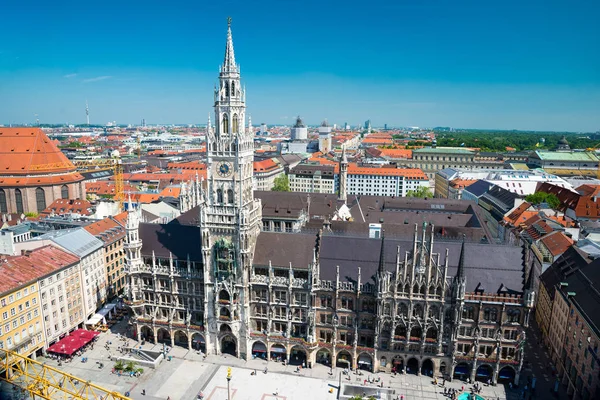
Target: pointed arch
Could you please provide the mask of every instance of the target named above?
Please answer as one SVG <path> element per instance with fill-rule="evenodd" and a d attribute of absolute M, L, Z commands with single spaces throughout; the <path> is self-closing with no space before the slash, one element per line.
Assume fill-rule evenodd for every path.
<path fill-rule="evenodd" d="M 8 209 L 7 207 L 7 203 L 6 192 L 3 190 L 5 189 L 0 188 L 0 212 L 6 213 Z"/>
<path fill-rule="evenodd" d="M 231 97 L 234 97 L 236 94 L 235 85 L 235 81 L 231 81 Z"/>
<path fill-rule="evenodd" d="M 405 303 L 401 303 L 398 307 L 398 315 L 405 318 L 408 317 L 408 308 L 406 304 Z"/>
<path fill-rule="evenodd" d="M 223 193 L 222 189 L 217 189 L 216 194 L 217 192 L 217 203 L 223 203 Z"/>
<path fill-rule="evenodd" d="M 227 199 L 229 204 L 233 204 L 234 202 L 234 194 L 232 189 L 228 189 L 227 192 Z"/>
<path fill-rule="evenodd" d="M 224 92 L 226 97 L 230 96 L 229 95 L 229 85 L 228 81 L 225 81 L 224 88 Z"/>
<path fill-rule="evenodd" d="M 423 307 L 420 305 L 418 304 L 414 306 L 413 311 L 413 317 L 418 318 L 423 318 Z"/>
<path fill-rule="evenodd" d="M 39 187 L 35 189 L 36 198 L 37 212 L 40 213 L 46 208 L 46 204 L 45 193 L 44 189 L 40 187 Z"/>
<path fill-rule="evenodd" d="M 228 113 L 223 113 L 222 119 L 222 123 L 221 125 L 222 129 L 221 133 L 229 133 L 229 118 L 227 114 Z"/>
<path fill-rule="evenodd" d="M 239 121 L 238 116 L 237 114 L 233 114 L 232 121 L 232 133 L 238 133 L 239 129 Z M 233 83 L 232 84 L 233 86 Z"/>
<path fill-rule="evenodd" d="M 21 190 L 17 188 L 16 190 L 15 188 L 15 195 L 16 209 L 17 213 L 21 214 L 24 212 L 23 207 L 23 199 Z"/>

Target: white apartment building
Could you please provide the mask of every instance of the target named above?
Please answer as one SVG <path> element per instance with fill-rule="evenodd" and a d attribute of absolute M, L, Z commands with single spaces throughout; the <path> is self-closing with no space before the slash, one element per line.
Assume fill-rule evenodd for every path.
<path fill-rule="evenodd" d="M 261 161 L 257 161 L 253 163 L 253 190 L 265 191 L 269 191 L 273 188 L 275 179 L 285 173 L 285 169 L 275 157 Z"/>
<path fill-rule="evenodd" d="M 336 166 L 332 165 L 318 165 L 300 164 L 291 169 L 288 176 L 289 180 L 290 191 L 295 192 L 322 193 L 330 193 L 332 194 L 336 192 Z"/>
<path fill-rule="evenodd" d="M 348 168 L 347 177 L 347 194 L 383 196 L 394 196 L 405 197 L 409 191 L 413 191 L 421 187 L 429 188 L 429 180 L 422 170 L 415 168 L 375 167 L 371 167 L 359 166 L 354 163 L 350 163 Z"/>

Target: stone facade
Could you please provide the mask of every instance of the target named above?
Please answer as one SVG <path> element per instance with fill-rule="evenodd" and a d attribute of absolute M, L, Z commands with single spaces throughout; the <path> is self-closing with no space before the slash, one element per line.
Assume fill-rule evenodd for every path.
<path fill-rule="evenodd" d="M 471 271 L 479 267 L 465 262 L 465 243 L 451 243 L 453 261 L 444 243 L 434 246 L 434 227 L 423 224 L 420 233 L 417 224 L 411 240 L 401 252 L 401 245 L 382 237 L 355 243 L 352 238 L 342 244 L 320 232 L 316 235 L 285 232 L 279 224 L 280 233 L 260 232 L 262 212 L 260 199 L 255 199 L 252 187 L 253 137 L 244 128 L 245 103 L 239 80 L 239 67 L 234 63 L 231 33 L 229 29 L 225 58 L 215 96 L 216 127 L 209 125 L 207 137 L 208 190 L 201 192 L 198 226 L 160 227 L 165 231 L 140 238 L 148 226 L 140 226 L 140 215 L 130 204 L 125 247 L 129 281 L 127 301 L 134 311 L 133 323 L 138 335 L 144 339 L 203 350 L 211 354 L 230 354 L 242 358 L 269 356 L 309 367 L 315 363 L 379 371 L 403 370 L 407 372 L 497 380 L 504 379 L 517 381 L 523 359 L 522 346 L 534 295 L 523 288 L 520 267 L 501 274 L 518 276 L 510 282 L 519 290 L 510 291 L 493 281 L 484 289 L 472 282 L 467 286 Z M 185 228 L 198 234 L 200 253 L 195 255 L 192 248 L 173 256 L 174 248 L 188 239 L 175 231 Z M 156 247 L 168 245 L 149 256 L 149 247 L 142 255 L 142 246 L 157 236 L 165 237 Z M 376 257 L 375 265 L 353 261 L 358 253 Z M 510 262 L 519 263 L 520 253 L 514 252 Z M 349 247 L 337 255 L 338 244 Z M 495 249 L 502 254 L 515 249 Z"/>

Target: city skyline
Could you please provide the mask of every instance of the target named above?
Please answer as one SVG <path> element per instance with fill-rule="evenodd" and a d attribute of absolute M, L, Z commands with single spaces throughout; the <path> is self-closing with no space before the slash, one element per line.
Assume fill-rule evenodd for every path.
<path fill-rule="evenodd" d="M 312 126 L 327 118 L 330 122 L 355 124 L 370 119 L 374 126 L 406 126 L 569 131 L 597 131 L 600 126 L 600 55 L 590 49 L 599 47 L 600 33 L 592 18 L 599 5 L 588 2 L 574 10 L 546 1 L 544 8 L 507 2 L 501 11 L 474 4 L 424 6 L 406 3 L 374 5 L 366 11 L 325 5 L 315 15 L 309 1 L 304 8 L 291 10 L 282 5 L 227 2 L 222 7 L 190 5 L 183 8 L 163 9 L 153 3 L 144 5 L 88 10 L 78 3 L 50 7 L 41 2 L 34 13 L 25 14 L 25 6 L 13 5 L 8 10 L 0 53 L 0 124 L 17 124 L 41 122 L 82 124 L 86 121 L 85 103 L 88 99 L 91 124 L 111 122 L 138 124 L 144 118 L 148 124 L 204 124 L 212 107 L 214 75 L 223 56 L 226 16 L 232 15 L 236 53 L 253 106 L 247 111 L 255 123 L 291 125 L 299 113 Z M 26 14 L 32 29 L 22 30 L 16 24 Z"/>

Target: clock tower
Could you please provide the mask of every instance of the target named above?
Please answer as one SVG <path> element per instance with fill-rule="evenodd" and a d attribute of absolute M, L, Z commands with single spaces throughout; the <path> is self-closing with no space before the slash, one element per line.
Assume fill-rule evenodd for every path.
<path fill-rule="evenodd" d="M 219 354 L 228 353 L 244 358 L 249 354 L 250 294 L 248 288 L 256 242 L 260 229 L 262 215 L 260 199 L 254 199 L 252 186 L 254 142 L 252 132 L 245 129 L 246 93 L 240 82 L 240 69 L 235 60 L 231 28 L 231 18 L 228 18 L 227 40 L 223 64 L 220 68 L 218 87 L 214 88 L 214 128 L 209 117 L 206 136 L 208 188 L 201 201 L 199 218 L 201 231 L 205 286 L 204 307 L 207 352 Z"/>

